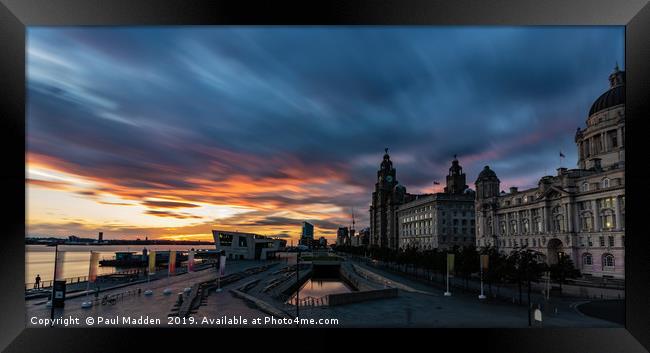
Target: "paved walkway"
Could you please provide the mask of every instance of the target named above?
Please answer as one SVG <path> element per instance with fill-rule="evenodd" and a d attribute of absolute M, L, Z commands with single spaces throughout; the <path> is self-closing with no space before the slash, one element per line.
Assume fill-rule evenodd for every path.
<path fill-rule="evenodd" d="M 210 268 L 200 271 L 171 277 L 149 282 L 145 282 L 103 292 L 99 297 L 129 292 L 131 293 L 119 299 L 114 305 L 108 304 L 104 305 L 98 304 L 90 308 L 81 308 L 81 303 L 89 299 L 95 299 L 92 295 L 66 299 L 65 308 L 61 309 L 55 308 L 55 317 L 71 317 L 80 319 L 80 327 L 87 327 L 84 321 L 87 317 L 110 317 L 123 316 L 138 317 L 142 316 L 160 320 L 163 327 L 167 327 L 167 318 L 178 298 L 178 293 L 183 291 L 185 287 L 190 287 L 195 283 L 216 278 L 216 268 Z M 28 327 L 38 327 L 38 324 L 32 324 L 32 318 L 42 319 L 50 317 L 50 308 L 45 305 L 46 299 L 40 299 L 26 301 L 26 321 Z M 226 269 L 226 274 L 237 272 L 261 264 L 259 261 L 230 261 Z M 150 288 L 153 292 L 152 296 L 145 296 L 143 292 Z M 169 295 L 163 294 L 163 289 L 170 288 L 173 294 Z M 142 294 L 136 295 L 137 289 L 141 289 Z"/>
<path fill-rule="evenodd" d="M 384 278 L 401 287 L 398 298 L 383 299 L 332 307 L 300 307 L 300 319 L 337 319 L 339 323 L 328 325 L 341 327 L 528 327 L 528 315 L 526 306 L 492 299 L 479 301 L 475 291 L 463 291 L 454 289 L 451 297 L 443 297 L 444 289 L 437 285 L 410 279 L 395 273 L 359 263 L 354 264 Z M 155 292 L 152 296 L 136 295 L 126 295 L 114 305 L 96 305 L 89 309 L 81 309 L 81 303 L 86 300 L 85 296 L 66 300 L 66 306 L 63 310 L 56 309 L 56 316 L 81 318 L 80 326 L 85 327 L 85 317 L 141 316 L 162 320 L 159 326 L 167 327 L 167 317 L 176 302 L 178 293 L 195 283 L 213 279 L 217 276 L 214 268 L 202 271 L 107 291 L 103 294 L 116 294 L 130 291 L 151 289 Z M 209 326 L 235 326 L 258 327 L 263 325 L 251 325 L 253 320 L 260 319 L 262 324 L 271 316 L 244 300 L 234 296 L 228 289 L 239 288 L 250 281 L 261 279 L 256 287 L 264 287 L 274 277 L 282 274 L 272 275 L 287 264 L 282 264 L 224 287 L 221 292 L 210 292 L 205 305 L 199 307 L 197 312 L 191 316 L 197 324 L 204 317 L 214 320 Z M 621 327 L 616 323 L 584 315 L 574 308 L 581 303 L 571 298 L 561 298 L 548 303 L 544 315 L 543 327 Z M 31 323 L 30 318 L 50 318 L 50 310 L 42 299 L 27 301 L 27 323 L 29 327 L 38 326 Z M 265 264 L 259 261 L 233 261 L 228 263 L 226 274 Z M 223 323 L 224 318 L 248 319 L 248 325 Z M 162 291 L 169 287 L 173 294 L 166 297 Z M 533 301 L 541 300 L 541 295 L 536 295 Z M 253 289 L 248 294 L 257 294 L 258 290 Z M 278 307 L 284 306 L 276 301 L 272 303 Z M 548 307 L 558 308 L 557 314 Z M 409 292 L 403 288 L 414 289 Z M 267 324 L 275 327 L 279 325 Z"/>
<path fill-rule="evenodd" d="M 481 301 L 477 298 L 478 292 L 466 292 L 452 289 L 452 297 L 443 297 L 444 289 L 406 278 L 397 274 L 375 268 L 361 263 L 356 264 L 362 267 L 401 284 L 423 291 L 433 292 L 431 295 L 409 292 L 401 290 L 398 298 L 367 302 L 331 308 L 333 316 L 341 319 L 343 324 L 349 319 L 353 326 L 380 326 L 384 324 L 402 326 L 453 327 L 528 327 L 528 313 L 526 305 L 516 305 L 497 300 L 489 300 Z M 573 308 L 575 300 L 557 300 L 553 303 L 559 308 L 556 315 L 554 310 L 545 310 L 543 326 L 548 327 L 621 327 L 615 323 L 586 316 Z M 537 295 L 537 301 L 542 303 L 542 295 Z"/>

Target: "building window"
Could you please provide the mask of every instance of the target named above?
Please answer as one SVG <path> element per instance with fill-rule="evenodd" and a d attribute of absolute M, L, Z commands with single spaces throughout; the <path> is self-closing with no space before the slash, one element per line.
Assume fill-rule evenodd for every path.
<path fill-rule="evenodd" d="M 601 217 L 601 221 L 602 229 L 605 230 L 610 230 L 615 228 L 615 218 L 613 212 L 610 210 L 606 210 L 602 212 Z"/>
<path fill-rule="evenodd" d="M 614 247 L 615 245 L 614 241 L 614 237 L 612 236 L 608 236 L 608 243 L 610 247 Z"/>
<path fill-rule="evenodd" d="M 615 260 L 613 255 L 611 254 L 604 254 L 602 259 L 603 269 L 615 267 Z"/>
<path fill-rule="evenodd" d="M 625 196 L 621 196 L 619 200 L 620 204 L 620 214 L 621 212 L 620 218 L 620 222 L 621 222 L 620 226 L 623 230 L 625 227 Z"/>
<path fill-rule="evenodd" d="M 601 209 L 608 208 L 613 208 L 614 203 L 614 199 L 613 197 L 609 197 L 609 198 L 600 199 L 598 200 L 599 206 Z"/>
<path fill-rule="evenodd" d="M 533 247 L 537 247 L 537 243 L 536 239 L 533 239 Z"/>
<path fill-rule="evenodd" d="M 582 261 L 583 265 L 592 265 L 592 256 L 590 253 L 586 253 L 582 255 Z"/>
<path fill-rule="evenodd" d="M 610 143 L 609 145 L 613 148 L 618 147 L 617 132 L 616 130 L 610 130 L 612 131 L 608 131 L 607 136 Z"/>
<path fill-rule="evenodd" d="M 591 213 L 587 212 L 583 212 L 581 216 L 581 230 L 584 232 L 589 232 L 593 230 L 593 219 Z"/>
<path fill-rule="evenodd" d="M 218 239 L 219 237 L 219 243 L 221 246 L 228 247 L 232 246 L 233 236 L 234 235 L 230 234 L 219 233 Z"/>
<path fill-rule="evenodd" d="M 607 178 L 606 178 L 601 181 L 601 187 L 604 188 L 608 188 L 610 185 L 610 180 Z"/>
<path fill-rule="evenodd" d="M 599 239 L 599 243 L 602 248 L 603 246 L 604 248 L 605 244 L 604 236 L 600 236 Z"/>
<path fill-rule="evenodd" d="M 589 191 L 589 184 L 586 182 L 584 182 L 581 186 L 581 191 L 584 192 L 585 192 Z"/>
<path fill-rule="evenodd" d="M 563 232 L 564 230 L 564 219 L 562 215 L 559 215 L 554 218 L 554 226 L 553 228 L 555 232 Z"/>
<path fill-rule="evenodd" d="M 592 238 L 590 237 L 591 236 L 587 237 L 588 242 L 588 246 L 591 246 L 589 247 L 593 246 Z"/>

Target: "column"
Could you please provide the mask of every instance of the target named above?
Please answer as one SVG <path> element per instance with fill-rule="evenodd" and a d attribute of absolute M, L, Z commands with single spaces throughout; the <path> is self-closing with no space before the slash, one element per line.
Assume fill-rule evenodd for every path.
<path fill-rule="evenodd" d="M 623 144 L 623 137 L 622 128 L 618 128 L 617 131 L 617 142 L 618 146 L 622 146 Z"/>
<path fill-rule="evenodd" d="M 614 199 L 615 203 L 615 229 L 617 230 L 621 230 L 621 222 L 620 201 L 618 196 L 617 195 Z"/>
<path fill-rule="evenodd" d="M 545 205 L 543 209 L 544 219 L 544 233 L 549 233 L 551 232 L 550 221 L 550 212 L 549 207 Z"/>
<path fill-rule="evenodd" d="M 592 204 L 592 209 L 594 217 L 594 231 L 600 232 L 601 230 L 600 220 L 600 216 L 597 201 L 595 200 L 591 200 Z"/>
<path fill-rule="evenodd" d="M 574 225 L 573 230 L 574 232 L 578 232 L 581 231 L 580 226 L 580 221 L 579 212 L 576 204 L 575 202 L 571 205 L 571 209 Z"/>
<path fill-rule="evenodd" d="M 574 230 L 573 208 L 571 202 L 570 202 L 566 204 L 566 208 L 567 228 L 567 232 L 573 232 Z"/>

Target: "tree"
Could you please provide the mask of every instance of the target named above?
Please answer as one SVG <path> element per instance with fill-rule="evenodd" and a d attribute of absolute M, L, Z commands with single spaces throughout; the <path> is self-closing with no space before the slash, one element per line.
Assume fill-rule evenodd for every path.
<path fill-rule="evenodd" d="M 479 271 L 479 260 L 478 253 L 474 245 L 462 247 L 458 255 L 458 271 L 465 281 L 465 287 L 467 290 L 469 279 L 472 273 Z"/>
<path fill-rule="evenodd" d="M 562 284 L 566 282 L 567 279 L 572 278 L 576 278 L 580 276 L 580 271 L 575 268 L 573 262 L 570 257 L 565 255 L 558 256 L 558 262 L 555 264 L 550 266 L 550 276 L 552 280 L 558 282 L 560 285 L 560 292 L 562 289 Z"/>
<path fill-rule="evenodd" d="M 529 326 L 532 326 L 531 312 L 532 314 L 531 291 L 531 282 L 538 282 L 542 275 L 547 269 L 546 265 L 542 260 L 542 254 L 539 252 L 531 249 L 527 249 L 525 245 L 519 248 L 515 248 L 508 258 L 508 262 L 510 263 L 510 274 L 517 281 L 519 289 L 519 301 L 521 304 L 521 287 L 522 283 L 527 283 L 528 313 Z"/>
<path fill-rule="evenodd" d="M 501 254 L 496 247 L 492 245 L 481 247 L 480 254 L 488 255 L 489 260 L 487 270 L 484 270 L 483 277 L 488 286 L 488 293 L 492 295 L 492 285 L 497 284 L 497 296 L 499 291 L 501 283 L 506 277 L 506 260 L 505 255 Z"/>

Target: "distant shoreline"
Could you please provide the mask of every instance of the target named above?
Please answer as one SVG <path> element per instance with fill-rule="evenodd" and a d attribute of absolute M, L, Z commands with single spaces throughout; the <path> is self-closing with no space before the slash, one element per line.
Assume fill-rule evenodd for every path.
<path fill-rule="evenodd" d="M 183 241 L 161 240 L 106 240 L 101 242 L 93 241 L 71 241 L 64 239 L 44 239 L 34 240 L 26 239 L 25 244 L 28 245 L 81 245 L 97 246 L 126 245 L 214 245 L 214 242 L 200 241 Z"/>

